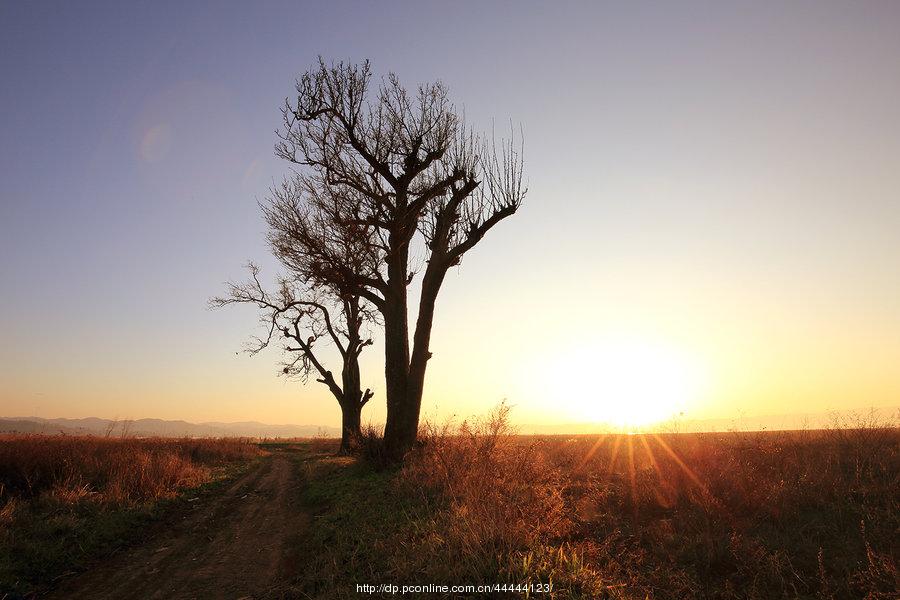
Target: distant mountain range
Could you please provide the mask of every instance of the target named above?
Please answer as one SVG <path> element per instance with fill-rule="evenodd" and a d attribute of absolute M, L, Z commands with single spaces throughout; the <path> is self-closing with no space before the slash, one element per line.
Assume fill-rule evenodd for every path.
<path fill-rule="evenodd" d="M 40 433 L 47 434 L 131 436 L 146 437 L 154 436 L 165 437 L 223 437 L 282 438 L 324 436 L 337 438 L 340 434 L 340 429 L 336 427 L 307 425 L 273 425 L 256 422 L 221 423 L 216 422 L 193 423 L 177 420 L 146 419 L 130 420 L 111 420 L 92 417 L 79 419 L 48 419 L 36 417 L 1 417 L 0 422 L 0 433 Z"/>

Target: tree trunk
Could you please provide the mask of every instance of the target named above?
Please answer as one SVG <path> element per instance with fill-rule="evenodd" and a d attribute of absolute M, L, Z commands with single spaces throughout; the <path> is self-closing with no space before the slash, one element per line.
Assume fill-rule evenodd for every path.
<path fill-rule="evenodd" d="M 391 421 L 390 404 L 388 424 L 392 426 L 390 439 L 386 427 L 385 442 L 389 455 L 397 459 L 401 458 L 416 442 L 423 395 L 426 368 L 431 355 L 429 347 L 434 315 L 435 302 L 446 271 L 440 268 L 427 268 L 423 279 L 419 310 L 414 337 L 412 355 L 406 375 L 404 393 L 393 414 L 394 419 Z"/>
<path fill-rule="evenodd" d="M 424 388 L 425 375 L 428 363 L 432 355 L 430 351 L 430 340 L 433 324 L 434 313 L 436 300 L 446 271 L 439 268 L 434 271 L 427 269 L 423 281 L 418 316 L 414 335 L 413 348 L 408 379 L 407 400 L 412 421 L 408 442 L 410 448 L 416 437 Z"/>
<path fill-rule="evenodd" d="M 390 306 L 384 313 L 385 336 L 385 373 L 387 404 L 387 412 L 384 439 L 388 454 L 399 459 L 409 446 L 406 442 L 406 429 L 403 425 L 408 419 L 408 410 L 406 401 L 409 366 L 409 350 L 405 290 L 404 288 L 402 303 L 397 302 L 400 306 Z"/>
<path fill-rule="evenodd" d="M 361 411 L 364 405 L 360 371 L 357 351 L 360 342 L 357 323 L 358 305 L 348 305 L 348 341 L 347 350 L 344 356 L 342 372 L 342 396 L 337 399 L 342 409 L 342 437 L 340 451 L 343 455 L 349 453 L 356 447 L 361 435 Z"/>
<path fill-rule="evenodd" d="M 385 333 L 385 373 L 387 412 L 384 436 L 385 449 L 388 455 L 399 461 L 415 440 L 415 431 L 411 441 L 409 437 L 409 422 L 411 415 L 407 400 L 407 393 L 409 370 L 409 339 L 407 293 L 407 251 L 397 251 L 395 259 L 388 264 L 388 292 L 385 296 L 383 312 Z M 398 243 L 392 238 L 391 243 Z"/>
<path fill-rule="evenodd" d="M 348 454 L 354 449 L 361 435 L 361 413 L 362 407 L 359 402 L 348 401 L 342 404 L 342 433 L 341 444 L 339 452 L 342 454 Z"/>

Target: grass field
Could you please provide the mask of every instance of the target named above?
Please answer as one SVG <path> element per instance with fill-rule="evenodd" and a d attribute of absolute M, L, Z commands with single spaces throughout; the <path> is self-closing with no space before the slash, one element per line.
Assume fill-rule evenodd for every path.
<path fill-rule="evenodd" d="M 62 575 L 85 568 L 95 559 L 135 539 L 186 490 L 196 490 L 233 474 L 240 466 L 261 453 L 257 446 L 241 440 L 182 440 L 23 435 L 0 437 L 0 598 L 15 598 L 43 589 Z"/>
<path fill-rule="evenodd" d="M 864 422 L 861 427 L 799 432 L 531 437 L 509 435 L 503 410 L 485 423 L 466 424 L 452 436 L 447 430 L 430 432 L 416 456 L 400 470 L 375 470 L 367 463 L 324 455 L 311 464 L 306 500 L 317 515 L 310 536 L 308 566 L 293 591 L 309 597 L 351 597 L 354 583 L 552 584 L 554 598 L 897 598 L 900 590 L 897 569 L 900 475 L 898 429 Z"/>
<path fill-rule="evenodd" d="M 259 524 L 280 532 L 279 518 L 297 530 L 279 551 L 292 559 L 275 568 L 256 598 L 357 598 L 357 585 L 513 585 L 552 585 L 552 592 L 447 593 L 443 597 L 652 598 L 897 598 L 900 585 L 896 566 L 900 525 L 900 433 L 894 425 L 863 422 L 821 431 L 522 437 L 509 430 L 505 407 L 486 420 L 423 430 L 422 443 L 401 468 L 381 462 L 378 437 L 371 430 L 358 457 L 337 456 L 337 440 L 258 444 L 235 441 L 17 437 L 0 440 L 2 528 L 0 532 L 0 586 L 12 598 L 46 587 L 62 574 L 83 569 L 116 547 L 137 543 L 157 519 L 171 518 L 189 488 L 191 496 L 208 495 L 210 512 L 216 527 L 227 529 L 239 509 L 246 520 L 267 505 L 273 515 Z M 262 453 L 268 458 L 227 491 L 214 483 Z M 203 545 L 202 554 L 216 554 L 212 538 L 180 539 L 184 551 Z M 271 490 L 296 488 L 300 504 L 292 504 L 291 494 Z M 190 579 L 192 570 L 182 568 L 179 577 Z M 152 543 L 144 554 L 157 555 Z"/>

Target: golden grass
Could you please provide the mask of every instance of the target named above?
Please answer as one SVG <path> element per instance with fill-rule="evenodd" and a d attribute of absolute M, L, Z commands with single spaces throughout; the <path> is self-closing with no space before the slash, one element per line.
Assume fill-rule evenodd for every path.
<path fill-rule="evenodd" d="M 389 562 L 398 579 L 461 582 L 504 580 L 515 583 L 555 581 L 558 597 L 661 598 L 866 598 L 874 600 L 900 597 L 896 535 L 900 528 L 900 461 L 900 434 L 894 424 L 862 419 L 821 431 L 702 434 L 661 434 L 549 437 L 514 436 L 508 425 L 508 408 L 502 406 L 485 420 L 423 431 L 423 444 L 395 479 L 396 494 L 417 497 L 417 509 L 409 509 L 413 535 L 401 533 L 385 543 L 395 558 Z"/>
<path fill-rule="evenodd" d="M 0 518 L 9 519 L 17 504 L 42 498 L 50 498 L 65 504 L 87 501 L 125 505 L 175 496 L 179 489 L 196 486 L 209 480 L 213 468 L 225 462 L 240 460 L 259 454 L 259 448 L 245 440 L 231 439 L 147 439 L 28 435 L 0 436 Z"/>

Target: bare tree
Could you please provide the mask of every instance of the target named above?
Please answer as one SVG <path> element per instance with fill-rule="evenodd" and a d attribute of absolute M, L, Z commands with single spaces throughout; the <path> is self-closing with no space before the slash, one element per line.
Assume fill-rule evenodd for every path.
<path fill-rule="evenodd" d="M 374 306 L 382 316 L 385 333 L 385 369 L 387 400 L 386 447 L 395 458 L 403 455 L 416 438 L 435 307 L 435 303 L 448 269 L 454 266 L 499 222 L 515 213 L 524 197 L 521 154 L 510 141 L 498 147 L 472 134 L 449 101 L 447 88 L 439 82 L 420 86 L 413 94 L 406 90 L 392 73 L 373 87 L 369 63 L 327 65 L 320 59 L 318 66 L 303 74 L 296 82 L 296 98 L 286 100 L 275 154 L 299 166 L 291 185 L 337 233 L 337 237 L 354 246 L 357 260 L 352 270 L 311 241 L 307 225 L 292 208 L 275 204 L 268 216 L 272 232 L 272 247 L 282 261 L 307 274 L 318 285 L 340 284 Z M 408 305 L 408 287 L 418 271 L 423 269 L 417 319 L 410 349 Z M 420 265 L 410 253 L 416 239 L 421 240 L 424 256 Z"/>
<path fill-rule="evenodd" d="M 277 293 L 273 294 L 266 291 L 259 279 L 259 268 L 251 263 L 249 267 L 252 279 L 242 284 L 229 283 L 226 296 L 211 298 L 210 305 L 215 308 L 239 303 L 255 305 L 261 312 L 260 320 L 265 326 L 266 335 L 252 339 L 247 349 L 252 354 L 256 354 L 271 345 L 274 340 L 283 340 L 283 349 L 287 356 L 281 368 L 282 374 L 299 377 L 305 384 L 311 374 L 329 389 L 342 409 L 342 427 L 341 452 L 348 453 L 359 439 L 362 409 L 374 394 L 370 389 L 362 390 L 359 363 L 359 356 L 366 347 L 372 344 L 372 338 L 362 335 L 363 325 L 374 317 L 359 297 L 352 294 L 335 294 L 335 287 L 311 289 L 298 279 L 280 278 Z M 342 364 L 339 382 L 325 365 L 320 352 L 320 340 L 330 342 L 340 355 Z"/>

